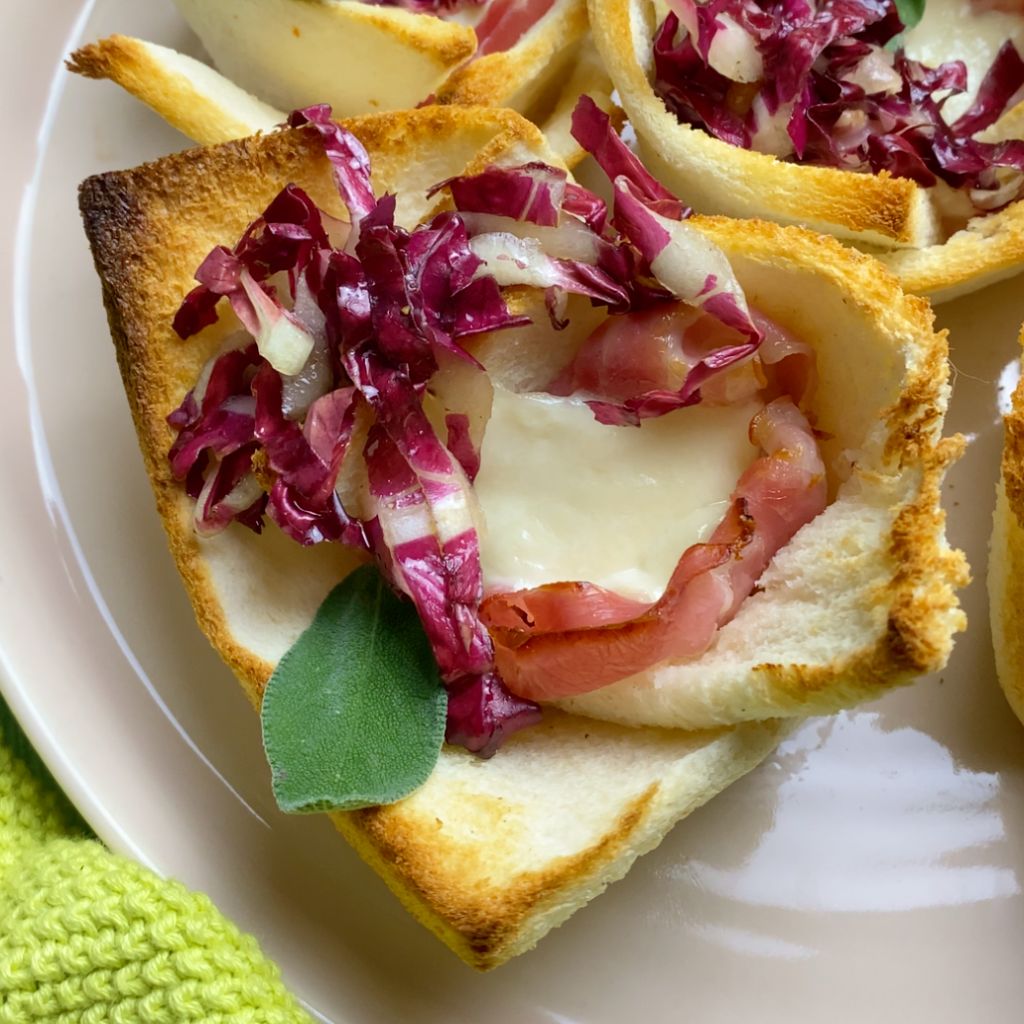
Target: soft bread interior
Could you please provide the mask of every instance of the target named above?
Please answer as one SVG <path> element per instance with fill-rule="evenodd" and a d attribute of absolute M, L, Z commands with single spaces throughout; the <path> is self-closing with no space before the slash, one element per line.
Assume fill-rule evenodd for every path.
<path fill-rule="evenodd" d="M 670 826 L 751 768 L 772 750 L 782 731 L 774 721 L 703 733 L 632 729 L 551 712 L 541 727 L 515 737 L 489 762 L 446 747 L 434 775 L 414 796 L 392 806 L 332 816 L 339 829 L 417 917 L 474 967 L 491 968 L 525 949 L 629 868 L 635 857 L 658 843 Z M 353 557 L 337 547 L 299 548 L 270 529 L 262 539 L 235 528 L 201 542 L 191 528 L 191 503 L 171 478 L 165 455 L 172 436 L 165 419 L 229 327 L 213 328 L 184 344 L 171 332 L 170 321 L 198 263 L 213 244 L 231 242 L 286 182 L 295 180 L 325 204 L 332 192 L 326 164 L 312 133 L 290 131 L 207 150 L 193 150 L 132 171 L 99 176 L 83 184 L 82 208 L 101 280 L 117 352 L 142 451 L 171 548 L 203 630 L 257 705 L 274 663 L 299 634 L 328 590 L 353 565 Z M 463 170 L 466 151 L 482 148 L 469 164 L 546 155 L 543 140 L 533 125 L 504 110 L 434 109 L 349 122 L 371 153 L 378 191 L 416 187 Z M 403 217 L 414 217 L 422 202 L 403 196 Z"/>
<path fill-rule="evenodd" d="M 992 638 L 998 679 L 1014 712 L 1024 722 L 1024 629 L 1021 625 L 1020 610 L 1024 605 L 1024 381 L 1020 381 L 1014 391 L 1011 409 L 1004 418 L 1004 444 L 989 555 L 987 580 Z"/>
<path fill-rule="evenodd" d="M 949 300 L 1014 274 L 1024 266 L 1024 203 L 1018 201 L 998 213 L 976 218 L 946 240 L 927 192 L 908 180 L 784 162 L 768 155 L 733 146 L 679 122 L 655 93 L 649 81 L 652 65 L 651 41 L 656 24 L 665 11 L 648 0 L 589 0 L 592 29 L 596 44 L 637 135 L 638 147 L 649 170 L 699 212 L 740 217 L 762 217 L 786 224 L 800 224 L 877 252 L 910 293 L 927 295 L 936 302 Z M 1012 110 L 1001 120 L 1002 131 L 1012 131 L 1022 115 Z"/>
<path fill-rule="evenodd" d="M 317 103 L 329 103 L 338 117 L 412 108 L 432 94 L 452 71 L 477 49 L 474 30 L 455 21 L 419 15 L 399 7 L 381 6 L 345 0 L 174 0 L 218 68 L 228 79 L 282 109 L 289 110 Z"/>

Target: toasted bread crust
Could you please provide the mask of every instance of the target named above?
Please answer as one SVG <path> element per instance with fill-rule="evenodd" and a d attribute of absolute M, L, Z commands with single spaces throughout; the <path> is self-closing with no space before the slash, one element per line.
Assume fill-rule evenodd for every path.
<path fill-rule="evenodd" d="M 973 219 L 968 226 L 945 240 L 927 191 L 906 179 L 895 178 L 885 172 L 873 175 L 780 161 L 769 155 L 733 146 L 676 120 L 653 90 L 647 72 L 653 23 L 648 0 L 588 0 L 594 38 L 637 134 L 641 154 L 655 174 L 699 211 L 745 217 L 767 217 L 778 222 L 802 224 L 859 245 L 878 248 L 880 257 L 900 279 L 904 289 L 941 303 L 976 290 L 1024 270 L 1024 201 L 1016 201 L 1002 211 Z M 1013 131 L 1024 113 L 1013 110 L 1003 121 Z M 637 55 L 641 45 L 647 48 L 646 57 Z"/>
<path fill-rule="evenodd" d="M 551 9 L 509 50 L 485 55 L 454 71 L 438 90 L 435 100 L 442 104 L 507 106 L 527 115 L 533 114 L 536 106 L 543 103 L 549 86 L 558 84 L 560 78 L 567 75 L 571 59 L 588 29 L 586 0 L 556 0 Z"/>
<path fill-rule="evenodd" d="M 700 212 L 743 217 L 768 217 L 783 223 L 802 224 L 853 240 L 889 246 L 925 244 L 934 238 L 934 226 L 928 200 L 917 184 L 887 175 L 857 175 L 831 168 L 786 163 L 770 155 L 729 145 L 700 130 L 680 123 L 654 92 L 646 72 L 654 26 L 649 0 L 589 0 L 590 20 L 595 41 L 637 134 L 641 155 L 654 173 Z M 637 51 L 646 46 L 644 57 Z"/>
<path fill-rule="evenodd" d="M 943 243 L 918 249 L 903 249 L 881 254 L 879 258 L 896 274 L 907 291 L 926 296 L 935 304 L 955 299 L 1013 276 L 1024 270 L 1024 201 L 1018 200 L 999 212 L 975 218 L 962 230 L 955 233 Z"/>
<path fill-rule="evenodd" d="M 1020 609 L 1024 607 L 1024 377 L 1013 392 L 1011 409 L 1004 417 L 1004 443 L 988 567 L 988 585 L 991 627 L 997 674 L 1001 686 L 1015 714 L 1024 722 L 1024 629 L 1021 625 Z M 1024 346 L 1024 330 L 1020 340 Z"/>
<path fill-rule="evenodd" d="M 385 806 L 332 817 L 339 831 L 371 866 L 385 878 L 392 876 L 391 886 L 411 912 L 430 927 L 443 921 L 442 939 L 465 960 L 484 970 L 496 966 L 530 944 L 524 937 L 524 925 L 546 898 L 591 875 L 603 864 L 618 861 L 650 812 L 659 788 L 654 783 L 623 811 L 615 827 L 596 845 L 552 869 L 538 871 L 520 879 L 514 888 L 494 897 L 469 902 L 451 889 L 450 878 L 453 867 L 479 874 L 479 865 L 453 864 L 447 855 L 423 839 L 422 831 L 407 821 L 404 815 Z"/>
<path fill-rule="evenodd" d="M 386 881 L 407 908 L 467 962 L 486 971 L 532 947 L 541 936 L 626 873 L 636 857 L 655 847 L 672 824 L 704 803 L 713 794 L 705 787 L 682 784 L 667 770 L 665 777 L 651 783 L 619 807 L 616 819 L 595 843 L 580 851 L 519 875 L 511 885 L 488 892 L 485 882 L 470 899 L 452 878 L 488 878 L 490 850 L 447 847 L 400 804 L 333 816 L 337 828 Z M 769 722 L 724 733 L 701 752 L 703 774 L 715 778 L 715 792 L 744 775 L 786 732 L 778 723 Z M 497 830 L 505 809 L 499 800 L 490 810 Z M 597 732 L 610 727 L 604 723 L 589 722 L 582 727 Z"/>
<path fill-rule="evenodd" d="M 580 95 L 587 92 L 605 111 L 616 111 L 610 97 L 612 85 L 589 41 L 584 38 L 587 28 L 585 0 L 560 0 L 510 52 L 490 55 L 456 72 L 450 86 L 441 89 L 440 104 L 508 106 L 544 122 L 554 158 L 572 166 L 585 155 L 569 133 L 570 114 Z M 77 49 L 67 61 L 68 70 L 89 78 L 112 81 L 146 104 L 171 125 L 200 144 L 211 145 L 273 130 L 287 120 L 287 113 L 268 105 L 207 65 L 169 49 L 136 38 L 115 35 Z M 345 16 L 376 26 L 381 33 L 396 35 L 411 47 L 416 39 L 402 37 L 399 28 L 406 28 L 404 21 L 393 25 L 396 14 L 408 18 L 408 12 L 353 3 L 344 6 Z M 448 24 L 432 16 L 417 17 L 419 22 L 442 27 Z"/>
<path fill-rule="evenodd" d="M 209 93 L 201 89 L 201 80 L 207 68 L 191 59 L 137 39 L 119 34 L 79 48 L 68 58 L 66 65 L 71 72 L 99 80 L 111 80 L 159 113 L 176 129 L 200 144 L 214 144 L 248 136 L 262 130 L 268 130 L 287 119 L 284 114 L 226 80 L 219 91 L 223 102 L 211 105 Z"/>
<path fill-rule="evenodd" d="M 220 0 L 214 5 L 202 0 L 175 0 L 176 5 L 222 74 L 285 110 L 317 103 L 330 102 L 338 118 L 412 107 L 425 99 L 477 49 L 474 29 L 455 21 L 417 13 L 400 7 L 331 0 Z"/>
<path fill-rule="evenodd" d="M 480 765 L 462 751 L 445 751 L 429 784 L 398 805 L 332 815 L 335 825 L 416 916 L 472 966 L 485 970 L 532 946 L 541 936 L 628 869 L 635 857 L 658 843 L 671 824 L 758 763 L 782 735 L 778 723 L 761 723 L 705 736 L 631 730 L 550 713 L 541 727 L 513 740 L 489 766 L 516 764 L 527 786 L 536 761 L 572 745 L 585 765 L 589 744 L 606 755 L 614 747 L 625 749 L 624 765 L 650 760 L 649 779 L 633 794 L 614 798 L 615 818 L 565 856 L 541 858 L 539 869 L 529 842 L 524 850 L 503 822 L 515 809 L 512 798 L 458 790 L 460 773 L 481 779 Z M 172 314 L 192 283 L 190 274 L 210 246 L 236 237 L 287 181 L 298 180 L 324 206 L 332 203 L 329 171 L 316 137 L 306 129 L 183 153 L 134 170 L 92 177 L 81 186 L 81 207 L 103 289 L 111 330 L 141 448 L 170 546 L 202 630 L 236 675 L 256 709 L 274 665 L 240 641 L 211 568 L 210 549 L 193 531 L 191 502 L 171 475 L 165 455 L 173 436 L 165 418 L 219 343 L 215 327 L 182 344 L 170 329 Z M 444 148 L 447 137 L 466 130 L 477 140 L 491 134 L 480 162 L 527 145 L 544 152 L 538 130 L 511 112 L 429 108 L 417 112 L 362 119 L 347 124 L 371 151 L 378 190 L 398 188 L 425 145 Z M 454 805 L 453 816 L 469 801 L 476 817 L 492 816 L 495 836 L 485 848 L 442 830 L 441 808 Z M 345 573 L 343 548 L 320 546 L 315 557 L 337 562 L 337 579 Z M 494 868 L 495 857 L 508 863 L 503 873 Z M 212 180 L 221 186 L 214 195 L 207 186 Z M 518 775 L 509 792 L 518 793 Z"/>
<path fill-rule="evenodd" d="M 366 4 L 346 5 L 345 15 L 375 26 L 383 33 L 389 33 L 409 48 L 429 56 L 441 71 L 457 67 L 474 53 L 476 46 L 475 33 L 462 24 L 430 16 L 424 17 L 417 15 L 410 18 L 404 9 Z"/>

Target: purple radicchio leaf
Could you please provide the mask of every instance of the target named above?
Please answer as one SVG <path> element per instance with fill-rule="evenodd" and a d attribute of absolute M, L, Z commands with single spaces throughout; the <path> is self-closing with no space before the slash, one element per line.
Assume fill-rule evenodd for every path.
<path fill-rule="evenodd" d="M 449 685 L 449 695 L 446 737 L 448 743 L 460 745 L 484 758 L 490 758 L 508 736 L 541 720 L 541 710 L 537 704 L 517 697 L 509 692 L 497 672 L 462 677 Z"/>
<path fill-rule="evenodd" d="M 671 219 L 682 219 L 690 214 L 688 208 L 648 172 L 636 155 L 631 152 L 615 131 L 610 118 L 587 94 L 580 97 L 572 116 L 572 135 L 585 151 L 594 158 L 611 182 L 621 177 L 629 181 L 637 195 L 641 197 L 650 208 Z"/>
<path fill-rule="evenodd" d="M 289 116 L 288 123 L 292 128 L 310 125 L 319 132 L 325 153 L 331 165 L 335 185 L 350 214 L 354 228 L 376 208 L 376 202 L 370 180 L 370 161 L 365 148 L 353 134 L 332 119 L 330 106 L 321 104 L 294 111 Z"/>
<path fill-rule="evenodd" d="M 252 386 L 255 397 L 255 433 L 264 453 L 268 467 L 276 476 L 270 495 L 269 513 L 284 532 L 304 546 L 336 539 L 355 547 L 366 546 L 362 530 L 346 513 L 335 490 L 338 475 L 352 436 L 355 418 L 355 388 L 339 388 L 316 400 L 307 414 L 305 428 L 286 418 L 282 410 L 282 378 L 268 365 L 264 365 L 253 379 Z"/>
<path fill-rule="evenodd" d="M 457 211 L 489 213 L 544 226 L 556 226 L 566 193 L 567 172 L 538 162 L 534 162 L 516 167 L 491 167 L 476 175 L 450 178 L 433 186 L 427 193 L 431 196 L 444 187 L 449 187 Z"/>

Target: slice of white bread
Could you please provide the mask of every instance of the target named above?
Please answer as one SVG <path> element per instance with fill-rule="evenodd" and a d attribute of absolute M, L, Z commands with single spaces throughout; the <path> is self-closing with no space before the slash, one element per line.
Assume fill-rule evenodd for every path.
<path fill-rule="evenodd" d="M 588 94 L 603 110 L 612 111 L 611 84 L 586 29 L 584 0 L 558 0 L 556 7 L 512 52 L 490 55 L 467 66 L 449 82 L 437 100 L 445 104 L 511 106 L 540 122 L 554 152 L 567 166 L 574 166 L 584 154 L 570 134 L 571 115 L 581 94 Z M 132 37 L 115 35 L 78 48 L 67 61 L 68 70 L 86 77 L 113 81 L 147 105 L 179 131 L 200 144 L 211 145 L 270 131 L 287 120 L 286 110 L 273 107 L 206 64 L 169 48 Z M 291 95 L 306 97 L 305 103 L 324 101 L 333 91 L 321 96 L 311 87 Z M 336 6 L 374 11 L 395 10 L 347 3 Z M 417 100 L 410 95 L 405 105 L 415 107 Z M 372 104 L 357 113 L 373 113 Z"/>
<path fill-rule="evenodd" d="M 112 80 L 156 111 L 176 129 L 200 144 L 211 145 L 270 131 L 287 120 L 287 114 L 257 98 L 202 62 L 172 49 L 132 37 L 115 35 L 76 50 L 66 62 L 70 71 L 90 78 Z"/>
<path fill-rule="evenodd" d="M 411 108 L 435 93 L 440 103 L 504 106 L 531 116 L 552 107 L 588 30 L 586 0 L 557 0 L 509 50 L 469 61 L 478 46 L 475 30 L 457 20 L 347 0 L 174 0 L 218 68 L 237 84 L 287 110 L 326 101 L 339 117 Z"/>
<path fill-rule="evenodd" d="M 987 579 L 992 637 L 998 679 L 1014 712 L 1024 723 L 1024 628 L 1021 621 L 1021 611 L 1024 607 L 1024 378 L 1013 391 L 1011 410 L 1004 416 L 1004 443 L 989 555 Z M 1024 331 L 1020 339 L 1024 345 Z"/>
<path fill-rule="evenodd" d="M 871 175 L 781 161 L 767 154 L 732 146 L 699 129 L 680 123 L 655 93 L 649 78 L 653 68 L 652 40 L 661 7 L 648 0 L 588 0 L 594 39 L 637 136 L 639 150 L 651 172 L 700 212 L 741 217 L 762 217 L 786 224 L 801 224 L 861 246 L 877 248 L 908 291 L 943 301 L 987 285 L 1024 268 L 1024 203 L 1018 202 L 997 213 L 977 219 L 945 241 L 939 219 L 926 190 L 912 182 L 883 173 Z"/>
<path fill-rule="evenodd" d="M 998 212 L 972 219 L 965 228 L 954 233 L 942 243 L 921 248 L 899 249 L 880 254 L 879 258 L 899 277 L 904 288 L 909 292 L 928 296 L 934 304 L 951 300 L 978 290 L 1020 273 L 1024 267 L 1024 201 L 1017 201 Z"/>
<path fill-rule="evenodd" d="M 757 764 L 777 743 L 782 729 L 775 721 L 701 733 L 626 728 L 550 711 L 541 726 L 515 736 L 488 762 L 446 747 L 433 775 L 419 791 L 397 805 L 332 816 L 336 826 L 411 911 L 467 962 L 488 969 L 525 950 L 628 869 L 635 858 L 658 843 L 670 826 Z M 303 185 L 328 210 L 338 205 L 318 141 L 310 132 L 288 131 L 270 136 L 190 151 L 138 169 L 91 178 L 82 186 L 81 203 L 138 438 L 170 545 L 203 631 L 237 676 L 256 708 L 274 664 L 308 624 L 321 600 L 356 560 L 340 546 L 299 547 L 270 528 L 261 538 L 237 527 L 204 541 L 191 530 L 191 503 L 171 476 L 165 456 L 173 435 L 165 420 L 219 342 L 216 326 L 184 344 L 172 332 L 170 322 L 199 262 L 214 244 L 231 243 L 289 180 Z M 400 192 L 399 217 L 408 225 L 425 215 L 429 206 L 416 197 L 428 183 L 497 160 L 551 159 L 535 127 L 509 111 L 431 108 L 349 122 L 371 154 L 376 189 Z"/>

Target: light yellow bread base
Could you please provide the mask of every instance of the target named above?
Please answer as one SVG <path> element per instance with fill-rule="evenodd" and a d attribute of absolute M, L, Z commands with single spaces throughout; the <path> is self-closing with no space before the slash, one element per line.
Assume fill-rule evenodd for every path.
<path fill-rule="evenodd" d="M 1004 444 L 989 555 L 987 580 L 992 638 L 998 679 L 1014 712 L 1024 723 L 1024 623 L 1021 618 L 1024 607 L 1024 379 L 1014 390 L 1011 410 L 1004 418 Z"/>
<path fill-rule="evenodd" d="M 200 144 L 211 145 L 270 131 L 287 120 L 287 114 L 255 97 L 203 63 L 171 49 L 131 37 L 115 35 L 76 50 L 66 62 L 70 71 L 90 78 L 112 80 L 158 113 L 176 129 Z"/>
<path fill-rule="evenodd" d="M 657 844 L 671 825 L 758 763 L 780 739 L 780 725 L 770 722 L 705 733 L 635 730 L 551 712 L 542 726 L 515 737 L 489 762 L 447 747 L 426 786 L 396 805 L 332 816 L 337 827 L 415 915 L 468 963 L 486 970 L 523 951 L 629 868 L 636 856 Z M 240 680 L 255 707 L 275 663 L 309 622 L 321 599 L 359 559 L 338 546 L 298 547 L 271 528 L 259 538 L 238 527 L 201 541 L 191 528 L 191 503 L 170 474 L 165 454 L 173 436 L 165 420 L 229 327 L 214 328 L 183 344 L 169 325 L 197 264 L 213 245 L 232 241 L 287 181 L 297 181 L 329 210 L 338 207 L 317 138 L 309 132 L 291 131 L 205 150 L 193 150 L 136 170 L 93 177 L 82 188 L 82 208 L 101 280 L 117 354 L 144 458 L 171 548 L 203 631 Z M 377 189 L 399 191 L 401 217 L 408 225 L 428 213 L 428 204 L 409 195 L 432 181 L 497 160 L 544 159 L 547 152 L 536 128 L 504 110 L 432 109 L 349 122 L 371 153 Z"/>
<path fill-rule="evenodd" d="M 931 310 L 923 299 L 904 295 L 897 281 L 871 258 L 808 231 L 765 223 L 696 217 L 690 220 L 726 252 L 750 302 L 814 347 L 819 383 L 813 403 L 827 466 L 854 465 L 827 508 L 779 552 L 733 621 L 720 629 L 710 649 L 696 661 L 659 665 L 620 682 L 560 703 L 568 710 L 629 724 L 697 728 L 782 716 L 827 713 L 877 696 L 886 689 L 942 667 L 949 657 L 954 633 L 966 626 L 955 592 L 968 579 L 963 555 L 948 546 L 939 490 L 946 467 L 963 447 L 959 439 L 942 439 L 941 430 L 949 392 L 945 334 L 935 334 Z"/>
<path fill-rule="evenodd" d="M 174 0 L 218 69 L 233 82 L 286 111 L 328 102 L 338 118 L 413 107 L 431 95 L 477 48 L 473 29 L 453 21 L 417 14 L 399 7 L 381 6 L 348 0 Z"/>
<path fill-rule="evenodd" d="M 655 93 L 649 81 L 653 60 L 651 49 L 656 14 L 651 0 L 588 0 L 594 39 L 637 135 L 638 148 L 650 171 L 698 212 L 743 217 L 764 217 L 783 224 L 799 224 L 881 252 L 880 258 L 898 275 L 906 290 L 940 302 L 971 292 L 1024 269 L 1024 202 L 1016 202 L 1000 212 L 978 219 L 946 241 L 927 191 L 912 182 L 883 173 L 871 175 L 781 161 L 769 155 L 732 146 L 703 131 L 680 123 Z M 1003 119 L 1009 131 L 1021 118 L 1015 110 Z"/>
<path fill-rule="evenodd" d="M 443 104 L 509 106 L 540 123 L 557 158 L 570 167 L 583 158 L 583 152 L 571 136 L 571 115 L 581 94 L 588 94 L 603 110 L 614 114 L 610 81 L 587 33 L 584 0 L 560 0 L 523 41 L 507 53 L 491 55 L 471 64 L 458 73 L 437 101 Z M 200 144 L 212 145 L 272 130 L 287 120 L 286 110 L 270 106 L 206 64 L 171 49 L 131 37 L 115 35 L 77 49 L 66 62 L 69 69 L 88 78 L 111 80 L 146 104 L 179 131 Z"/>

